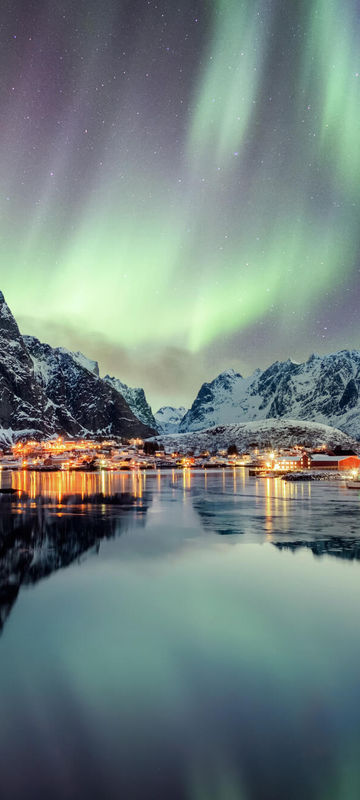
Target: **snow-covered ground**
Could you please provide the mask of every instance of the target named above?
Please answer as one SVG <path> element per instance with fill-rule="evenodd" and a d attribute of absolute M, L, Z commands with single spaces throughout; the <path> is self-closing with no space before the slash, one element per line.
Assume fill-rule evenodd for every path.
<path fill-rule="evenodd" d="M 156 440 L 164 445 L 166 451 L 176 451 L 185 452 L 192 451 L 196 454 L 209 450 L 210 452 L 225 448 L 234 443 L 240 452 L 244 452 L 254 447 L 262 449 L 271 448 L 279 449 L 302 445 L 312 448 L 318 447 L 325 444 L 330 447 L 341 446 L 354 449 L 359 447 L 359 443 L 340 430 L 320 423 L 306 421 L 277 419 L 267 419 L 267 420 L 228 425 L 218 425 L 203 431 L 165 435 L 157 435 Z"/>
<path fill-rule="evenodd" d="M 349 472 L 309 470 L 301 472 L 292 472 L 283 477 L 284 480 L 292 482 L 317 481 L 344 481 L 349 480 Z"/>

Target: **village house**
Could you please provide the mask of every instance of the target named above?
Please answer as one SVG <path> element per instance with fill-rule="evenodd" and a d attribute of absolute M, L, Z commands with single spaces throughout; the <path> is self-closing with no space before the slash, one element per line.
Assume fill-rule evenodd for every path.
<path fill-rule="evenodd" d="M 274 453 L 272 453 L 265 458 L 263 465 L 264 466 L 273 470 L 285 471 L 290 470 L 299 470 L 308 469 L 310 466 L 310 457 L 306 452 L 296 455 L 286 454 L 281 456 Z"/>

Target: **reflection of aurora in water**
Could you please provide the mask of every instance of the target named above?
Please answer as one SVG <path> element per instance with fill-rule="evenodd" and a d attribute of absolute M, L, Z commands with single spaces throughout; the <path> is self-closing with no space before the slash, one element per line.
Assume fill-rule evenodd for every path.
<path fill-rule="evenodd" d="M 2 587 L 15 590 L 7 605 L 6 591 L 2 592 L 4 614 L 18 596 L 0 641 L 1 678 L 0 685 L 0 776 L 5 795 L 19 800 L 32 795 L 41 800 L 132 797 L 136 800 L 290 800 L 358 800 L 360 784 L 359 756 L 360 704 L 358 677 L 360 646 L 357 621 L 360 604 L 359 564 L 333 558 L 314 559 L 304 547 L 280 553 L 272 544 L 340 542 L 354 541 L 359 499 L 338 485 L 286 486 L 283 482 L 248 479 L 245 470 L 196 473 L 188 471 L 143 475 L 36 475 L 20 472 L 11 479 L 24 493 L 21 497 L 1 496 Z M 123 503 L 110 502 L 120 492 Z M 20 585 L 32 587 L 17 594 Z M 89 494 L 98 499 L 90 505 Z M 14 771 L 14 761 L 23 767 Z"/>

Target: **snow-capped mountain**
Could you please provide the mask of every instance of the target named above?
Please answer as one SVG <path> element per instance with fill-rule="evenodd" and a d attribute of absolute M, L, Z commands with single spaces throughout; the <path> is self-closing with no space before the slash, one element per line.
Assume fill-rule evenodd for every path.
<path fill-rule="evenodd" d="M 98 364 L 79 353 L 72 353 L 64 348 L 53 348 L 31 336 L 22 336 L 2 293 L 0 291 L 0 442 L 8 443 L 23 437 L 31 438 L 58 434 L 108 436 L 148 436 L 155 432 L 155 426 L 145 425 L 135 416 L 121 394 L 99 376 Z"/>
<path fill-rule="evenodd" d="M 141 388 L 133 388 L 128 386 L 117 378 L 106 375 L 103 379 L 118 392 L 122 395 L 137 418 L 146 425 L 147 425 L 156 430 L 158 427 L 150 406 L 147 401 L 144 390 Z"/>
<path fill-rule="evenodd" d="M 295 445 L 302 445 L 312 449 L 326 444 L 331 449 L 338 446 L 352 450 L 359 450 L 359 443 L 342 431 L 329 426 L 314 422 L 282 419 L 268 419 L 253 422 L 228 425 L 218 425 L 205 430 L 157 436 L 156 440 L 165 446 L 166 451 L 192 452 L 196 455 L 206 451 L 215 453 L 220 449 L 226 449 L 229 444 L 235 444 L 240 453 L 254 448 L 269 449 L 291 448 Z"/>
<path fill-rule="evenodd" d="M 98 365 L 78 353 L 74 354 L 63 348 L 53 348 L 31 336 L 24 336 L 23 340 L 32 360 L 35 376 L 46 395 L 56 407 L 61 429 L 72 435 L 76 434 L 134 436 L 147 436 L 154 428 L 147 427 L 135 416 L 121 394 L 98 376 Z"/>
<path fill-rule="evenodd" d="M 352 350 L 345 350 L 334 354 L 323 356 L 313 354 L 305 363 L 296 363 L 290 360 L 283 362 L 276 362 L 263 371 L 258 369 L 249 378 L 244 378 L 233 370 L 228 370 L 220 375 L 211 382 L 203 384 L 191 408 L 180 423 L 179 432 L 200 430 L 216 425 L 274 418 L 312 420 L 337 427 L 355 437 L 360 439 L 360 351 Z"/>
<path fill-rule="evenodd" d="M 180 423 L 187 411 L 184 407 L 175 408 L 170 406 L 161 407 L 156 413 L 155 416 L 156 425 L 159 432 L 164 434 L 177 433 L 179 429 Z"/>

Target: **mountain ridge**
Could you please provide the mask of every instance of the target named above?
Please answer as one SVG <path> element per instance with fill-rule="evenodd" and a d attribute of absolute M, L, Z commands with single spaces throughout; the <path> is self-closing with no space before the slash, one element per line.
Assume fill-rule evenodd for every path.
<path fill-rule="evenodd" d="M 156 421 L 151 408 L 147 401 L 144 389 L 140 387 L 130 387 L 119 379 L 105 374 L 104 380 L 123 396 L 137 418 L 146 425 L 148 425 L 156 430 L 157 426 Z"/>

